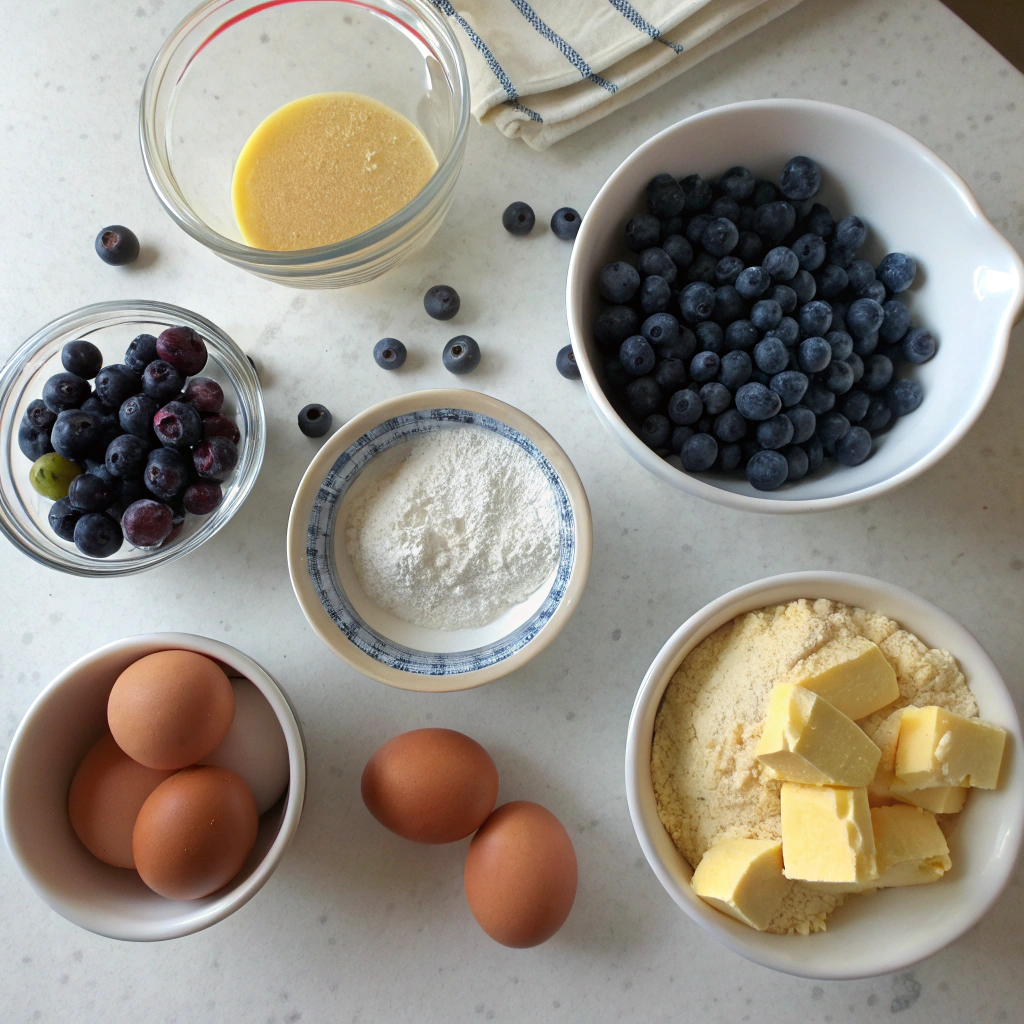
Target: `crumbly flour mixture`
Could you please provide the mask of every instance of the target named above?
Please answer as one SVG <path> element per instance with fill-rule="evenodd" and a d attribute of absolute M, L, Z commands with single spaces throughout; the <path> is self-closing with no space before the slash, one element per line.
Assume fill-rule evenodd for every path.
<path fill-rule="evenodd" d="M 952 654 L 929 648 L 886 616 L 826 600 L 798 600 L 784 606 L 771 606 L 738 617 L 706 638 L 687 656 L 671 680 L 656 717 L 651 767 L 660 818 L 684 857 L 695 868 L 711 844 L 725 838 L 780 839 L 780 783 L 754 756 L 770 692 L 797 664 L 826 643 L 843 635 L 860 635 L 878 644 L 898 675 L 900 700 L 859 723 L 870 736 L 891 711 L 909 705 L 937 705 L 966 716 L 977 716 L 976 702 Z M 782 908 L 767 930 L 777 933 L 824 931 L 826 916 L 845 900 L 842 895 L 820 893 L 792 882 Z"/>
<path fill-rule="evenodd" d="M 477 427 L 455 427 L 426 433 L 388 454 L 391 462 L 380 475 L 354 483 L 346 526 L 346 548 L 362 588 L 375 603 L 413 625 L 451 630 L 484 626 L 535 592 L 556 566 L 560 551 L 555 495 L 537 464 L 515 444 L 489 430 Z"/>

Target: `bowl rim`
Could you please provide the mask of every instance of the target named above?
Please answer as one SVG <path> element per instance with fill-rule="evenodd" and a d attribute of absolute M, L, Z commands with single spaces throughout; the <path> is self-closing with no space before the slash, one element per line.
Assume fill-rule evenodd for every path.
<path fill-rule="evenodd" d="M 431 389 L 418 391 L 379 402 L 354 417 L 331 435 L 313 458 L 300 481 L 292 503 L 287 530 L 287 557 L 292 589 L 309 625 L 333 653 L 365 676 L 397 688 L 421 692 L 449 692 L 475 688 L 505 676 L 532 659 L 552 642 L 575 611 L 586 585 L 592 554 L 593 526 L 588 498 L 578 473 L 561 446 L 537 421 L 509 404 L 479 392 L 463 389 Z M 363 435 L 385 421 L 404 414 L 436 408 L 452 408 L 481 413 L 512 427 L 535 443 L 556 471 L 572 503 L 576 545 L 574 559 L 563 597 L 541 630 L 513 655 L 495 664 L 471 671 L 438 676 L 409 672 L 378 661 L 360 650 L 340 631 L 323 608 L 310 582 L 306 552 L 306 534 L 312 502 L 323 480 L 340 455 Z"/>
<path fill-rule="evenodd" d="M 233 914 L 263 887 L 280 862 L 297 829 L 305 801 L 307 771 L 305 742 L 301 723 L 289 697 L 277 681 L 254 659 L 224 642 L 194 634 L 175 632 L 158 632 L 131 636 L 110 642 L 82 656 L 58 674 L 33 700 L 11 739 L 0 779 L 0 829 L 16 865 L 35 893 L 56 912 L 74 924 L 108 938 L 129 941 L 157 941 L 176 938 L 201 931 Z M 228 890 L 201 910 L 170 921 L 134 921 L 119 928 L 108 910 L 80 914 L 37 878 L 17 839 L 18 827 L 10 810 L 13 765 L 22 753 L 21 746 L 32 719 L 63 689 L 72 687 L 79 672 L 104 657 L 133 648 L 149 648 L 149 653 L 172 649 L 191 650 L 219 661 L 254 684 L 270 702 L 287 741 L 289 761 L 289 786 L 278 832 L 262 860 L 242 883 Z"/>
<path fill-rule="evenodd" d="M 251 433 L 231 481 L 238 480 L 239 487 L 233 498 L 234 506 L 228 516 L 216 522 L 216 509 L 185 541 L 151 551 L 130 560 L 113 562 L 97 559 L 88 566 L 81 566 L 65 558 L 60 550 L 35 541 L 33 533 L 22 526 L 6 493 L 0 490 L 0 532 L 19 550 L 38 563 L 69 574 L 90 578 L 107 578 L 134 575 L 191 553 L 226 526 L 245 501 L 259 476 L 266 449 L 266 416 L 259 379 L 247 356 L 229 335 L 210 320 L 184 307 L 158 301 L 123 299 L 90 304 L 71 311 L 47 323 L 22 343 L 0 368 L 0 407 L 7 401 L 29 359 L 57 336 L 68 331 L 79 332 L 108 318 L 137 315 L 140 323 L 157 322 L 163 316 L 173 323 L 186 323 L 221 348 L 230 358 L 225 368 L 251 423 Z"/>
<path fill-rule="evenodd" d="M 370 255 L 377 257 L 376 247 L 391 240 L 400 241 L 402 231 L 449 192 L 461 168 L 468 134 L 471 106 L 468 70 L 460 46 L 445 18 L 426 0 L 392 0 L 415 11 L 446 44 L 444 56 L 420 38 L 442 66 L 452 89 L 452 101 L 455 126 L 453 136 L 437 168 L 422 190 L 407 204 L 378 225 L 351 237 L 325 246 L 294 250 L 266 250 L 252 247 L 220 234 L 198 217 L 177 186 L 173 172 L 161 157 L 162 149 L 155 130 L 156 110 L 170 59 L 191 30 L 231 0 L 205 0 L 185 16 L 165 38 L 147 73 L 140 99 L 138 125 L 141 152 L 147 177 L 162 206 L 183 231 L 224 259 L 269 273 L 313 270 L 328 262 L 335 273 L 360 267 Z M 414 31 L 402 21 L 369 0 L 333 0 L 372 11 L 405 30 Z M 253 1 L 245 17 L 267 8 L 306 0 Z M 196 53 L 224 27 L 213 31 Z"/>
<path fill-rule="evenodd" d="M 779 951 L 767 951 L 751 937 L 763 935 L 740 925 L 703 902 L 688 885 L 680 886 L 658 851 L 659 844 L 673 844 L 656 813 L 644 812 L 654 788 L 650 772 L 650 753 L 653 737 L 653 715 L 650 733 L 640 725 L 654 704 L 655 714 L 674 672 L 688 652 L 717 628 L 748 611 L 789 600 L 822 598 L 850 603 L 850 597 L 835 597 L 840 590 L 871 593 L 873 607 L 915 632 L 892 611 L 895 605 L 912 608 L 912 614 L 934 618 L 951 641 L 947 646 L 959 661 L 961 651 L 969 650 L 972 662 L 983 667 L 998 696 L 1000 722 L 1020 745 L 1021 727 L 1012 696 L 992 659 L 971 632 L 947 612 L 931 602 L 895 584 L 858 574 L 813 570 L 781 574 L 757 580 L 734 589 L 706 604 L 683 622 L 665 642 L 648 669 L 638 689 L 628 722 L 625 755 L 625 780 L 627 804 L 636 836 L 646 859 L 664 889 L 685 914 L 732 951 L 757 964 L 790 975 L 825 980 L 852 980 L 903 970 L 939 951 L 972 928 L 989 910 L 1011 879 L 1024 831 L 1024 787 L 1020 785 L 1021 767 L 1015 768 L 1016 786 L 1008 779 L 998 791 L 1011 807 L 1012 824 L 1001 844 L 1001 869 L 985 877 L 989 887 L 970 910 L 922 941 L 896 954 L 882 945 L 842 971 L 817 969 L 806 945 L 779 947 Z M 763 594 L 781 591 L 787 595 L 764 599 Z M 1019 750 L 1011 756 L 1019 761 Z"/>
<path fill-rule="evenodd" d="M 778 514 L 794 514 L 847 507 L 895 489 L 927 471 L 954 448 L 979 418 L 994 391 L 1006 359 L 1012 327 L 1024 308 L 1024 261 L 986 215 L 964 179 L 953 168 L 912 135 L 881 118 L 856 109 L 819 100 L 784 98 L 748 100 L 725 104 L 694 114 L 660 131 L 629 154 L 610 175 L 585 213 L 567 271 L 566 304 L 570 337 L 586 392 L 602 424 L 634 459 L 665 482 L 704 499 L 738 510 Z M 640 156 L 692 124 L 749 110 L 806 111 L 858 122 L 910 149 L 934 168 L 987 230 L 1014 267 L 1016 276 L 1014 293 L 1009 297 L 993 339 L 993 355 L 987 377 L 957 426 L 938 445 L 912 465 L 883 481 L 839 495 L 821 498 L 787 499 L 746 495 L 721 488 L 673 467 L 640 441 L 607 400 L 582 341 L 588 328 L 582 323 L 580 266 L 590 230 L 596 219 L 595 211 L 605 194 L 627 174 Z"/>

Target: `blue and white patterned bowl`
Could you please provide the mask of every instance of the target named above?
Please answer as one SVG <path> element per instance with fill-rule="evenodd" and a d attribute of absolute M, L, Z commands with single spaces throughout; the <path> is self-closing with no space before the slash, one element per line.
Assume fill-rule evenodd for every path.
<path fill-rule="evenodd" d="M 563 450 L 534 420 L 510 406 L 474 391 L 439 390 L 419 392 L 376 405 L 347 423 L 328 440 L 309 466 L 296 492 L 288 527 L 288 560 L 293 589 L 310 625 L 336 654 L 364 674 L 394 686 L 421 691 L 448 691 L 474 687 L 497 679 L 525 663 L 549 643 L 573 613 L 585 586 L 591 556 L 592 526 L 589 505 L 581 481 Z M 360 588 L 339 536 L 344 527 L 345 497 L 354 482 L 372 461 L 417 436 L 436 431 L 468 428 L 489 429 L 520 447 L 538 466 L 551 487 L 558 513 L 559 563 L 545 584 L 530 598 L 490 624 L 477 629 L 445 631 L 411 625 L 373 604 Z"/>

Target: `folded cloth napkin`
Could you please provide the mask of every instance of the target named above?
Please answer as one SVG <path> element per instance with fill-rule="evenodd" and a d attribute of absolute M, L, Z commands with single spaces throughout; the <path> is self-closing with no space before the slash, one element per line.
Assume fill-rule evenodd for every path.
<path fill-rule="evenodd" d="M 644 95 L 795 6 L 801 0 L 429 0 L 449 20 L 464 52 L 469 72 L 473 114 L 483 123 L 493 123 L 505 136 L 521 138 L 539 151 Z"/>

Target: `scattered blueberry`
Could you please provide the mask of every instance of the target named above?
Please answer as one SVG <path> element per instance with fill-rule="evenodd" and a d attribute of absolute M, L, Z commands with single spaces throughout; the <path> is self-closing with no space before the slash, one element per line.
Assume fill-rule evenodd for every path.
<path fill-rule="evenodd" d="M 917 271 L 916 261 L 908 255 L 901 253 L 888 253 L 880 262 L 877 269 L 877 277 L 888 290 L 893 293 L 900 293 L 906 290 L 913 284 Z"/>
<path fill-rule="evenodd" d="M 481 356 L 481 351 L 477 342 L 471 336 L 461 335 L 448 340 L 442 352 L 442 363 L 449 372 L 459 375 L 466 374 L 476 369 L 479 364 Z"/>
<path fill-rule="evenodd" d="M 95 249 L 101 260 L 110 265 L 119 266 L 128 264 L 137 259 L 140 249 L 138 238 L 130 229 L 121 225 L 111 225 L 102 229 L 95 238 Z"/>
<path fill-rule="evenodd" d="M 746 464 L 746 476 L 751 485 L 758 490 L 767 491 L 774 490 L 781 486 L 787 479 L 789 467 L 786 457 L 776 450 L 762 450 L 755 453 Z"/>
<path fill-rule="evenodd" d="M 535 222 L 535 215 L 533 209 L 524 202 L 517 201 L 510 204 L 504 211 L 502 215 L 502 223 L 505 229 L 513 235 L 522 236 L 527 234 L 533 229 Z"/>
<path fill-rule="evenodd" d="M 78 339 L 66 343 L 63 347 L 61 354 L 61 361 L 64 368 L 67 372 L 81 378 L 88 379 L 94 378 L 101 368 L 103 363 L 102 353 L 96 345 L 84 339 Z"/>
<path fill-rule="evenodd" d="M 910 329 L 902 339 L 901 350 L 904 357 L 911 363 L 918 364 L 926 362 L 933 357 L 936 351 L 936 341 L 930 331 L 922 327 L 916 327 Z"/>
<path fill-rule="evenodd" d="M 298 414 L 298 425 L 300 430 L 305 436 L 313 438 L 323 437 L 331 430 L 333 419 L 331 412 L 323 405 L 313 403 L 302 408 Z M 229 439 L 206 433 L 205 441 L 215 441 L 219 439 Z"/>
<path fill-rule="evenodd" d="M 567 345 L 558 351 L 556 358 L 556 367 L 559 373 L 564 377 L 568 379 L 578 380 L 582 376 L 571 345 Z"/>
<path fill-rule="evenodd" d="M 437 320 L 449 320 L 457 314 L 461 305 L 460 297 L 453 287 L 445 285 L 436 285 L 429 288 L 424 295 L 423 304 L 428 315 Z"/>
<path fill-rule="evenodd" d="M 550 225 L 553 234 L 560 239 L 568 241 L 574 240 L 579 230 L 581 218 L 577 211 L 568 207 L 563 207 L 555 211 L 551 218 Z"/>
<path fill-rule="evenodd" d="M 821 184 L 821 173 L 819 168 L 813 160 L 805 156 L 797 156 L 788 161 L 780 175 L 779 184 L 780 191 L 788 200 L 802 202 L 811 198 L 819 191 Z"/>

